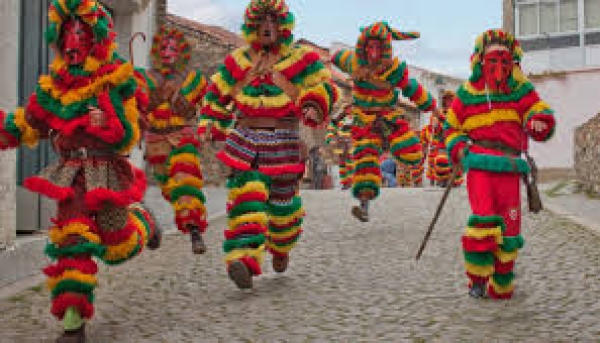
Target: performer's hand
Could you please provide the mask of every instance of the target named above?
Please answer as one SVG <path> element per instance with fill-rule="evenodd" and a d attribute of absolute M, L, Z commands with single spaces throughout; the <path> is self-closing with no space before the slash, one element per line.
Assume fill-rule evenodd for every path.
<path fill-rule="evenodd" d="M 101 109 L 92 106 L 88 106 L 91 126 L 96 127 L 105 127 L 107 122 L 106 115 Z"/>
<path fill-rule="evenodd" d="M 457 154 L 459 164 L 462 165 L 462 162 L 465 157 L 466 152 L 466 148 L 459 150 Z"/>
<path fill-rule="evenodd" d="M 539 133 L 543 132 L 548 129 L 548 126 L 546 122 L 539 120 L 532 120 L 531 123 L 531 127 L 534 132 Z"/>
<path fill-rule="evenodd" d="M 312 121 L 318 123 L 321 121 L 321 113 L 319 109 L 315 106 L 311 105 L 307 105 L 302 108 L 303 115 L 307 120 Z"/>
<path fill-rule="evenodd" d="M 161 88 L 158 93 L 163 103 L 164 102 L 170 102 L 172 99 L 178 88 L 176 83 L 172 80 L 169 80 L 165 82 Z"/>

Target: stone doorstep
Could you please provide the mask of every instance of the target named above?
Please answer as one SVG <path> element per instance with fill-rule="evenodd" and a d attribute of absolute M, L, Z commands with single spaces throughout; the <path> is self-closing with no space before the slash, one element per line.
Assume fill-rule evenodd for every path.
<path fill-rule="evenodd" d="M 47 240 L 47 235 L 41 235 L 34 237 L 26 237 L 17 239 L 13 245 L 4 250 L 0 251 L 0 299 L 4 299 L 12 296 L 32 287 L 38 286 L 45 280 L 45 276 L 41 274 L 41 269 L 49 264 L 49 260 L 43 253 Z M 208 216 L 209 223 L 220 219 L 226 216 L 226 212 L 222 211 Z M 171 235 L 179 233 L 177 229 L 173 228 L 165 231 L 165 235 Z"/>

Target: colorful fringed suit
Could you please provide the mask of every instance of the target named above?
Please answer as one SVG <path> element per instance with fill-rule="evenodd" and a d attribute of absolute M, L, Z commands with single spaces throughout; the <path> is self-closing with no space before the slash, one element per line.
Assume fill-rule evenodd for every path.
<path fill-rule="evenodd" d="M 424 169 L 425 158 L 421 158 L 423 159 L 417 164 L 413 165 L 409 167 L 410 173 L 411 185 L 415 187 L 421 187 L 423 183 L 423 179 Z M 415 136 L 421 137 L 421 131 L 414 131 Z M 421 139 L 421 144 L 424 150 L 427 144 Z M 425 157 L 425 151 L 423 156 Z"/>
<path fill-rule="evenodd" d="M 555 122 L 552 109 L 540 99 L 533 86 L 522 73 L 518 64 L 521 59 L 522 51 L 518 43 L 510 34 L 497 30 L 490 30 L 478 37 L 472 60 L 472 76 L 459 89 L 446 118 L 445 129 L 446 142 L 451 159 L 455 163 L 464 155 L 462 162 L 464 169 L 468 170 L 467 187 L 473 213 L 462 238 L 466 269 L 471 285 L 487 285 L 488 294 L 494 298 L 510 298 L 513 293 L 513 270 L 517 255 L 524 242 L 521 232 L 521 214 L 520 181 L 522 175 L 530 171 L 529 165 L 519 156 L 527 149 L 529 136 L 536 141 L 544 141 L 550 138 L 554 130 Z M 494 44 L 505 47 L 515 64 L 507 76 L 507 88 L 505 92 L 488 92 L 481 62 L 486 54 L 486 47 Z M 542 130 L 534 129 L 540 122 L 545 123 Z"/>
<path fill-rule="evenodd" d="M 331 120 L 327 128 L 326 139 L 325 144 L 334 146 L 334 153 L 338 158 L 340 182 L 343 189 L 347 189 L 351 186 L 353 171 L 353 163 L 351 155 L 351 118 L 345 117 L 340 120 Z"/>
<path fill-rule="evenodd" d="M 200 71 L 185 72 L 190 56 L 190 47 L 183 33 L 173 28 L 162 27 L 153 40 L 152 54 L 153 58 L 153 69 L 147 71 L 139 70 L 144 82 L 148 85 L 149 105 L 145 118 L 148 126 L 145 133 L 145 155 L 161 188 L 164 198 L 172 204 L 174 211 L 177 228 L 184 233 L 191 233 L 194 241 L 195 236 L 205 232 L 207 226 L 205 205 L 205 197 L 202 191 L 203 183 L 199 151 L 200 143 L 196 137 L 196 113 L 206 92 L 207 80 Z M 168 40 L 173 40 L 173 48 L 177 50 L 176 58 L 171 65 L 162 60 L 165 47 L 169 47 Z"/>
<path fill-rule="evenodd" d="M 84 319 L 92 318 L 94 311 L 94 290 L 97 284 L 97 267 L 94 256 L 110 266 L 120 264 L 139 254 L 149 239 L 155 236 L 153 219 L 139 204 L 145 192 L 146 182 L 144 172 L 131 164 L 126 156 L 139 140 L 140 132 L 138 122 L 140 113 L 148 99 L 134 79 L 134 67 L 117 56 L 115 38 L 111 18 L 101 4 L 93 0 L 60 1 L 54 0 L 49 9 L 48 43 L 54 46 L 61 45 L 57 41 L 64 33 L 65 28 L 79 26 L 94 33 L 90 51 L 81 65 L 66 64 L 61 47 L 50 67 L 50 74 L 41 76 L 36 90 L 25 107 L 8 114 L 0 111 L 0 140 L 2 149 L 14 148 L 21 144 L 33 146 L 41 139 L 49 139 L 60 158 L 23 184 L 30 190 L 57 201 L 57 213 L 49 230 L 49 242 L 45 251 L 53 262 L 42 271 L 48 276 L 47 285 L 51 291 L 53 316 L 65 320 L 65 334 L 74 330 L 80 334 Z M 102 112 L 104 120 L 97 123 L 91 112 Z"/>
<path fill-rule="evenodd" d="M 281 273 L 287 266 L 290 251 L 299 239 L 304 212 L 298 192 L 299 182 L 306 167 L 300 155 L 299 121 L 312 126 L 326 121 L 337 96 L 337 91 L 331 80 L 331 73 L 320 60 L 320 56 L 309 48 L 293 44 L 294 17 L 283 0 L 252 0 L 246 11 L 243 34 L 249 46 L 238 49 L 226 57 L 224 63 L 213 77 L 205 98 L 199 130 L 200 135 L 206 135 L 209 122 L 213 124 L 209 131 L 214 140 L 226 138 L 226 147 L 216 156 L 233 170 L 228 182 L 229 194 L 227 205 L 229 220 L 224 247 L 229 275 L 240 288 L 252 287 L 251 278 L 246 277 L 248 272 L 253 276 L 261 274 L 261 263 L 265 248 L 273 255 L 273 268 Z M 258 35 L 258 30 L 268 18 L 275 17 L 277 31 L 270 30 L 269 35 L 277 34 L 277 44 L 264 45 Z M 309 107 L 319 112 L 320 118 L 305 116 L 305 110 Z"/>
<path fill-rule="evenodd" d="M 419 37 L 418 33 L 403 33 L 390 28 L 386 22 L 379 22 L 363 28 L 354 51 L 342 50 L 335 53 L 331 61 L 343 71 L 351 75 L 354 82 L 353 91 L 353 105 L 352 112 L 354 119 L 352 131 L 354 167 L 353 193 L 356 198 L 362 201 L 375 199 L 379 193 L 382 180 L 379 165 L 379 157 L 383 150 L 389 150 L 398 162 L 410 165 L 418 164 L 422 158 L 422 148 L 419 141 L 405 120 L 400 119 L 401 110 L 397 108 L 399 90 L 423 111 L 430 111 L 436 107 L 435 99 L 416 80 L 409 77 L 407 65 L 396 57 L 392 57 L 392 40 L 413 39 Z M 383 46 L 381 60 L 374 65 L 369 64 L 367 56 L 367 44 L 371 41 L 379 41 Z"/>

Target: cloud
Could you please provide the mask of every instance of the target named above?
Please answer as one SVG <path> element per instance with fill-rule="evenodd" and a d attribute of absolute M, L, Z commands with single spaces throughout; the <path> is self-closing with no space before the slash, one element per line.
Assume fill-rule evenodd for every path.
<path fill-rule="evenodd" d="M 450 46 L 436 45 L 432 44 L 426 39 L 418 39 L 420 40 L 394 43 L 394 49 L 396 54 L 401 58 L 407 61 L 407 63 L 444 74 L 464 78 L 468 77 L 470 73 L 469 60 L 471 52 L 468 46 Z"/>
<path fill-rule="evenodd" d="M 169 12 L 186 18 L 195 20 L 204 24 L 221 26 L 235 32 L 239 31 L 242 22 L 243 10 L 237 7 L 232 7 L 224 4 L 222 0 L 175 0 L 169 1 L 168 10 Z"/>

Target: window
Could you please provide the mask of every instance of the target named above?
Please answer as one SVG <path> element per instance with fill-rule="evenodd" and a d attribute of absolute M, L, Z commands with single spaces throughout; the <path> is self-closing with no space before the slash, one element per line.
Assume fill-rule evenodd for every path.
<path fill-rule="evenodd" d="M 563 32 L 578 31 L 578 0 L 560 0 L 560 31 Z"/>
<path fill-rule="evenodd" d="M 584 0 L 584 5 L 585 21 L 584 19 L 586 29 L 600 29 L 600 0 Z"/>
<path fill-rule="evenodd" d="M 519 20 L 519 35 L 524 36 L 529 35 L 533 35 L 538 34 L 538 4 L 524 4 L 518 6 Z"/>
<path fill-rule="evenodd" d="M 528 36 L 557 33 L 574 32 L 578 31 L 578 0 L 520 0 L 516 3 L 519 32 L 519 36 Z M 594 9 L 592 14 L 586 17 L 591 25 L 597 25 L 600 29 L 600 0 L 584 0 Z"/>

